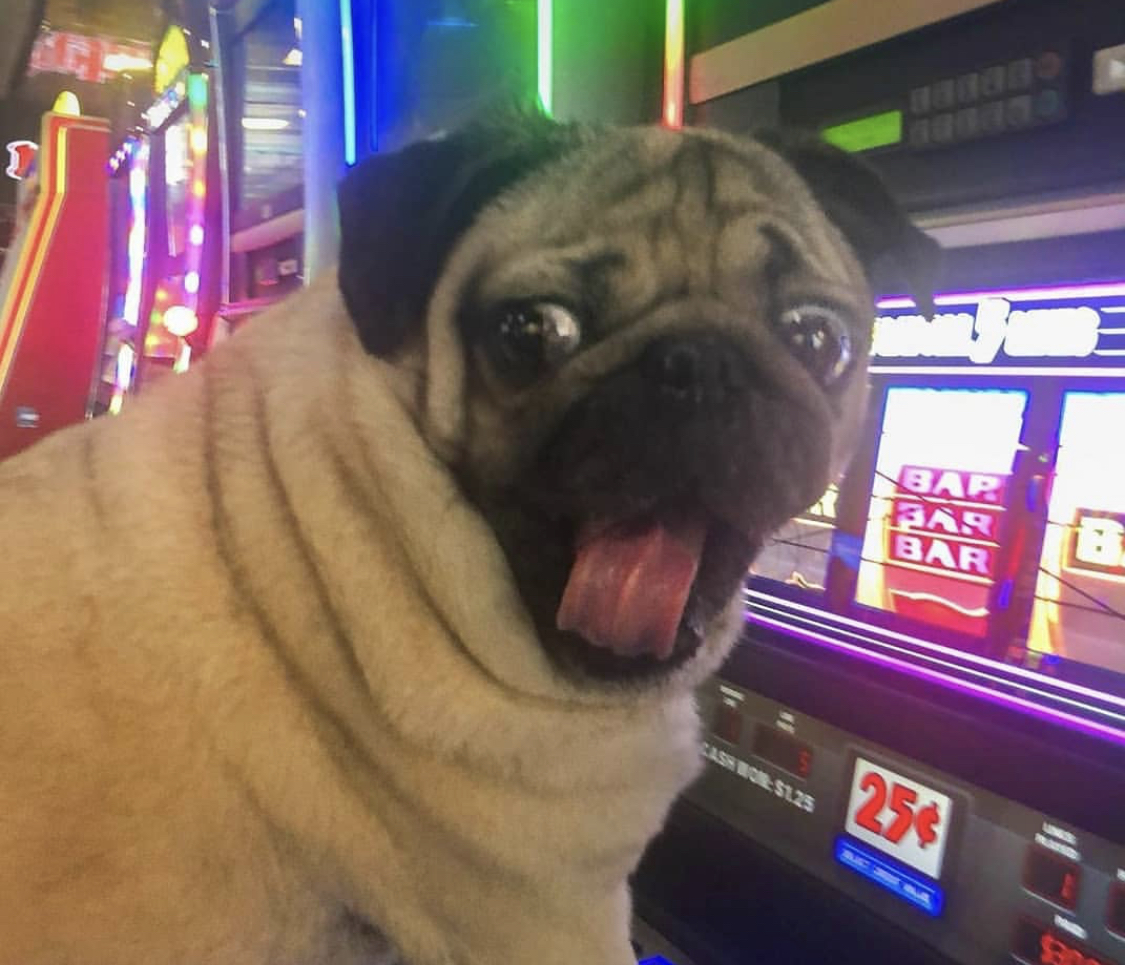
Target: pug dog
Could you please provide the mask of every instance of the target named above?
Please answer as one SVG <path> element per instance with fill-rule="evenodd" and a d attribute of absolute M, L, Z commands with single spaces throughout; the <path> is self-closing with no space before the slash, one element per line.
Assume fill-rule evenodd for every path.
<path fill-rule="evenodd" d="M 157 386 L 119 416 L 60 432 L 0 467 L 0 962 L 4 965 L 574 965 L 631 965 L 629 877 L 676 796 L 700 769 L 700 731 L 693 694 L 740 635 L 742 578 L 766 536 L 817 498 L 844 462 L 863 408 L 875 265 L 890 259 L 923 289 L 934 254 L 867 167 L 810 137 L 566 126 L 535 116 L 484 120 L 457 133 L 359 164 L 342 183 L 340 270 L 254 320 L 191 372 Z"/>

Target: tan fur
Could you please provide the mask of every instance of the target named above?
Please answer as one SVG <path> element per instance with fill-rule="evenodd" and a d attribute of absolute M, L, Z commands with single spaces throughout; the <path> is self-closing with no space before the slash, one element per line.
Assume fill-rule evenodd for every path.
<path fill-rule="evenodd" d="M 7 963 L 306 962 L 369 961 L 349 954 L 345 910 L 380 924 L 399 939 L 410 963 L 482 963 L 586 960 L 625 965 L 626 874 L 696 765 L 696 727 L 688 689 L 617 701 L 561 687 L 532 637 L 496 543 L 412 428 L 412 414 L 387 387 L 386 365 L 362 354 L 334 290 L 321 287 L 262 318 L 194 375 L 161 389 L 120 419 L 64 432 L 0 470 L 3 727 L 0 731 L 0 961 Z M 259 608 L 278 641 L 264 646 Z M 208 501 L 217 492 L 223 520 Z"/>
<path fill-rule="evenodd" d="M 364 353 L 331 279 L 258 318 L 196 370 L 153 391 L 118 418 L 58 433 L 0 471 L 0 965 L 340 965 L 402 961 L 415 965 L 630 965 L 628 875 L 700 762 L 692 688 L 719 664 L 741 625 L 737 598 L 711 628 L 701 654 L 668 679 L 647 689 L 578 684 L 558 675 L 539 644 L 496 538 L 459 489 L 447 464 L 461 460 L 497 474 L 593 381 L 657 333 L 699 323 L 683 306 L 656 313 L 583 356 L 526 412 L 486 386 L 472 394 L 454 319 L 470 275 L 506 291 L 595 240 L 625 249 L 633 268 L 615 281 L 618 305 L 642 304 L 678 270 L 714 325 L 736 328 L 738 298 L 755 299 L 757 225 L 768 215 L 808 250 L 808 278 L 865 310 L 861 269 L 823 216 L 803 214 L 813 203 L 797 177 L 759 151 L 738 147 L 768 178 L 751 189 L 731 164 L 719 167 L 719 201 L 764 199 L 764 216 L 719 221 L 687 191 L 677 232 L 651 244 L 629 225 L 676 186 L 666 182 L 616 205 L 613 166 L 622 144 L 611 144 L 488 210 L 451 259 L 433 296 L 425 337 L 389 363 Z M 814 391 L 807 375 L 759 332 L 738 331 L 776 357 L 775 376 Z M 817 401 L 844 437 L 859 410 L 861 375 L 836 411 Z M 676 142 L 658 132 L 628 142 L 657 169 Z M 718 245 L 722 278 L 708 277 L 698 251 Z M 562 179 L 591 186 L 589 196 L 569 203 Z M 783 208 L 769 201 L 778 190 L 792 195 Z M 500 426 L 513 435 L 504 447 L 494 443 Z"/>

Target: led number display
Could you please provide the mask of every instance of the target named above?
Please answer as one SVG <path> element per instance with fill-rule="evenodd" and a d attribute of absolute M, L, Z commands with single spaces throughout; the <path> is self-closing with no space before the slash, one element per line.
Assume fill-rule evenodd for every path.
<path fill-rule="evenodd" d="M 1110 960 L 1075 943 L 1072 939 L 1049 927 L 1028 919 L 1020 919 L 1014 936 L 1012 952 L 1015 959 L 1027 965 L 1114 965 Z"/>
<path fill-rule="evenodd" d="M 933 879 L 940 878 L 947 844 L 954 803 L 950 797 L 896 772 L 862 757 L 856 757 L 844 828 L 848 834 Z"/>

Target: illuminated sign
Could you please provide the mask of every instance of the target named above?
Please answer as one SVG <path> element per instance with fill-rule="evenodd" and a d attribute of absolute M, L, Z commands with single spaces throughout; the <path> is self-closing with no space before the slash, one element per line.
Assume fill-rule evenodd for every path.
<path fill-rule="evenodd" d="M 119 42 L 106 38 L 59 31 L 43 31 L 38 36 L 32 49 L 27 76 L 43 73 L 58 73 L 70 75 L 89 83 L 105 83 L 123 70 L 151 68 L 150 51 L 147 46 Z"/>
<path fill-rule="evenodd" d="M 8 153 L 8 162 L 5 173 L 10 179 L 21 180 L 29 174 L 38 152 L 38 145 L 34 142 L 24 139 L 11 141 L 6 145 Z"/>
<path fill-rule="evenodd" d="M 897 483 L 902 490 L 927 497 L 955 499 L 998 504 L 1002 503 L 1006 477 L 1000 475 L 911 466 L 903 466 Z"/>
<path fill-rule="evenodd" d="M 895 497 L 892 501 L 887 553 L 888 561 L 951 575 L 993 580 L 996 570 L 997 539 L 1007 478 L 1003 475 L 903 465 L 898 478 Z"/>
<path fill-rule="evenodd" d="M 877 358 L 926 358 L 967 360 L 977 365 L 993 364 L 1001 354 L 1010 359 L 1088 358 L 1098 351 L 1102 337 L 1102 317 L 1099 310 L 1089 305 L 1059 307 L 1013 308 L 1011 302 L 998 296 L 980 299 L 973 311 L 941 312 L 930 318 L 917 314 L 878 316 L 874 326 L 873 355 Z"/>
<path fill-rule="evenodd" d="M 1072 567 L 1104 574 L 1125 577 L 1125 514 L 1104 513 L 1091 510 L 1079 509 L 1076 515 L 1071 542 L 1070 553 Z"/>
<path fill-rule="evenodd" d="M 155 66 L 154 79 L 154 91 L 160 93 L 173 86 L 182 73 L 187 69 L 190 63 L 190 54 L 186 38 L 182 29 L 175 25 L 171 25 L 165 34 L 158 49 Z"/>

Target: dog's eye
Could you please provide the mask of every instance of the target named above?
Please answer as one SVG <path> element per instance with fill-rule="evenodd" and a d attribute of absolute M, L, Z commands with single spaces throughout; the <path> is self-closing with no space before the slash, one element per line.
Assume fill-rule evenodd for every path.
<path fill-rule="evenodd" d="M 852 361 L 852 346 L 846 323 L 835 310 L 819 305 L 802 305 L 784 311 L 777 319 L 776 327 L 779 335 L 799 361 L 824 385 L 831 385 L 843 375 Z"/>
<path fill-rule="evenodd" d="M 511 375 L 518 377 L 534 376 L 545 369 L 555 368 L 576 351 L 581 343 L 582 330 L 578 319 L 573 312 L 560 304 L 548 302 L 507 305 L 501 313 L 497 335 L 498 360 Z"/>

